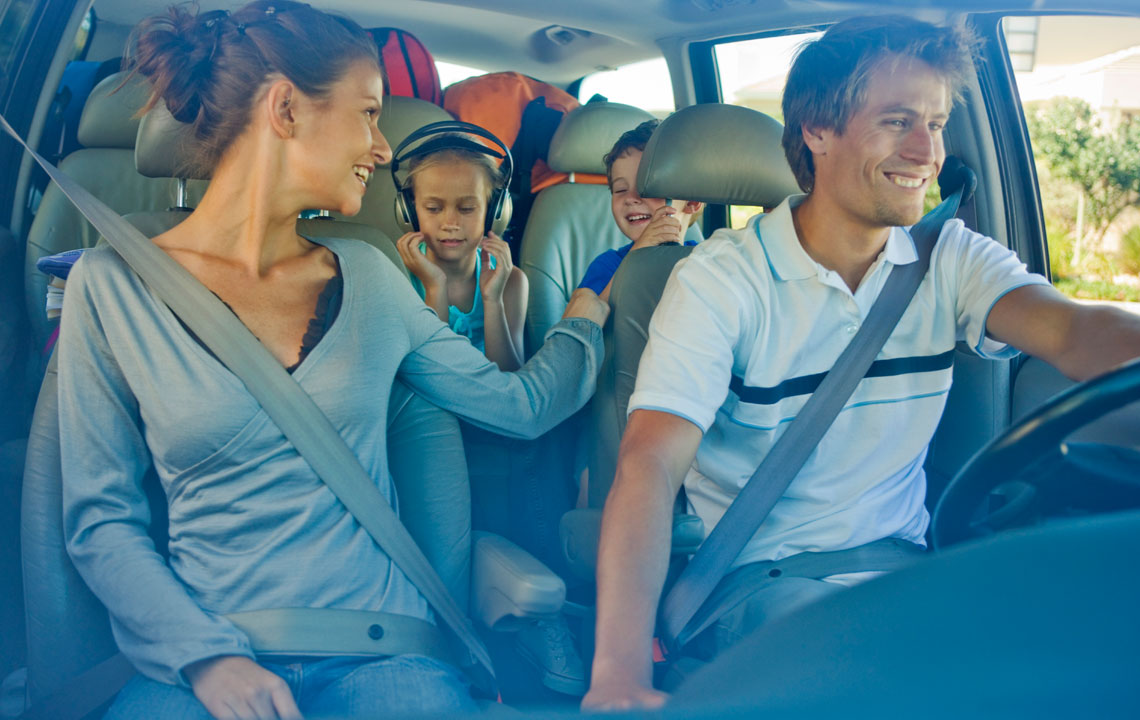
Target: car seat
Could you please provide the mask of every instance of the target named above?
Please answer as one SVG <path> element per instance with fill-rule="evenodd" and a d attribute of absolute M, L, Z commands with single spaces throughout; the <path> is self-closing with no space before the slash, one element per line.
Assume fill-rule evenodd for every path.
<path fill-rule="evenodd" d="M 58 167 L 120 214 L 141 211 L 163 209 L 177 204 L 176 186 L 169 176 L 158 178 L 145 177 L 136 171 L 134 156 L 135 140 L 140 121 L 135 115 L 146 102 L 150 90 L 144 78 L 136 77 L 124 83 L 128 73 L 120 72 L 107 77 L 94 88 L 85 105 L 78 128 L 78 138 L 83 147 L 64 158 Z M 28 230 L 24 268 L 25 305 L 29 316 L 32 353 L 39 353 L 47 347 L 58 321 L 46 319 L 44 310 L 48 277 L 36 268 L 36 262 L 42 257 L 77 248 L 90 248 L 96 244 L 98 234 L 53 182 L 47 187 L 35 217 Z M 189 197 L 200 198 L 205 182 L 194 182 L 187 185 Z M 36 364 L 35 381 L 42 375 L 48 353 L 44 352 Z"/>
<path fill-rule="evenodd" d="M 519 263 L 529 280 L 529 297 L 525 333 L 526 354 L 531 355 L 541 346 L 546 332 L 559 320 L 571 294 L 581 280 L 590 262 L 602 251 L 622 246 L 629 242 L 618 228 L 612 216 L 608 185 L 574 183 L 575 173 L 605 173 L 604 155 L 609 152 L 621 134 L 652 118 L 648 112 L 628 105 L 599 101 L 579 107 L 564 117 L 550 144 L 548 163 L 552 169 L 570 174 L 570 182 L 545 188 L 537 194 L 523 235 Z M 691 226 L 687 238 L 700 239 L 699 230 Z"/>
<path fill-rule="evenodd" d="M 427 101 L 408 97 L 390 96 L 385 98 L 378 122 L 379 129 L 392 148 L 396 148 L 406 137 L 419 128 L 434 122 L 454 119 L 443 108 Z M 370 181 L 362 201 L 361 210 L 349 219 L 338 213 L 332 213 L 333 217 L 376 228 L 394 243 L 403 233 L 396 221 L 394 209 L 396 190 L 385 167 L 376 169 L 376 173 Z"/>
<path fill-rule="evenodd" d="M 735 204 L 772 208 L 799 189 L 781 148 L 782 125 L 765 114 L 746 108 L 720 104 L 704 104 L 683 108 L 662 122 L 647 144 L 638 173 L 638 187 L 643 196 L 680 197 L 716 204 Z M 615 275 L 610 295 L 611 315 L 605 331 L 606 352 L 590 412 L 590 421 L 586 436 L 589 472 L 588 507 L 564 515 L 560 530 L 567 562 L 578 577 L 593 578 L 601 511 L 616 471 L 618 449 L 626 421 L 627 409 L 652 314 L 676 262 L 690 254 L 692 246 L 661 246 L 630 252 Z M 674 520 L 674 553 L 693 553 L 703 539 L 704 529 L 699 518 L 680 512 Z"/>
<path fill-rule="evenodd" d="M 397 381 L 389 408 L 388 441 L 390 467 L 400 500 L 400 517 L 461 607 L 469 608 L 487 629 L 511 625 L 513 618 L 541 616 L 557 612 L 565 598 L 565 584 L 538 561 L 501 537 L 471 532 L 469 485 L 457 418 L 413 394 Z M 68 687 L 80 675 L 116 652 L 105 609 L 84 584 L 67 555 L 63 532 L 56 373 L 54 355 L 41 387 L 28 444 L 22 502 L 21 527 L 28 647 L 27 699 L 32 707 Z M 180 157 L 189 145 L 189 134 L 161 106 L 144 118 L 139 130 L 140 168 L 152 175 L 181 166 Z M 303 221 L 315 236 L 380 238 L 390 259 L 400 263 L 387 239 L 373 228 L 326 219 Z M 138 214 L 129 219 L 145 232 L 163 231 L 185 218 L 186 212 L 170 211 Z M 148 481 L 155 518 L 165 518 L 161 491 L 152 476 Z M 165 527 L 158 521 L 152 529 L 158 548 L 164 547 Z"/>

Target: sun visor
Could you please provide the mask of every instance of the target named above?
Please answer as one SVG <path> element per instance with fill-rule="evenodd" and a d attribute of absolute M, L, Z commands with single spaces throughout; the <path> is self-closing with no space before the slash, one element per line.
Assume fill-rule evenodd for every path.
<path fill-rule="evenodd" d="M 161 100 L 142 120 L 139 127 L 135 148 L 135 163 L 137 171 L 144 176 L 158 178 L 209 179 L 206 175 L 191 174 L 190 169 L 194 166 L 193 159 L 197 143 L 193 137 L 191 126 L 174 119 Z"/>
<path fill-rule="evenodd" d="M 639 193 L 644 197 L 685 199 L 709 203 L 774 207 L 789 195 L 802 192 L 785 158 L 781 142 L 784 126 L 765 114 L 743 107 L 721 104 L 699 104 L 678 110 L 663 121 L 650 138 L 640 164 L 637 181 Z"/>

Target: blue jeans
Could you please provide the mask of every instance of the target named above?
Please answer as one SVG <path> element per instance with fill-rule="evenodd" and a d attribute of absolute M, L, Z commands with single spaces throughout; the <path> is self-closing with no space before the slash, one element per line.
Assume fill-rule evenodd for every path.
<path fill-rule="evenodd" d="M 338 657 L 304 660 L 296 663 L 276 663 L 259 660 L 260 664 L 286 681 L 300 710 L 307 720 L 324 717 L 332 718 L 371 717 L 432 713 L 474 711 L 476 706 L 468 690 L 468 683 L 457 669 L 439 660 L 416 654 L 383 658 Z M 106 720 L 125 720 L 161 718 L 165 720 L 210 720 L 211 716 L 189 688 L 169 685 L 136 674 L 119 693 L 105 717 Z"/>

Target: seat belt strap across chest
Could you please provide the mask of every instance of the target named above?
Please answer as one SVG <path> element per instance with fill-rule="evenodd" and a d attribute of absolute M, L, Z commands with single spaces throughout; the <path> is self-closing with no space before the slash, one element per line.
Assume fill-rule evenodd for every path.
<path fill-rule="evenodd" d="M 60 189 L 145 282 L 247 388 L 305 460 L 398 568 L 404 573 L 466 647 L 475 660 L 477 686 L 493 698 L 498 693 L 490 656 L 468 619 L 376 485 L 331 422 L 299 384 L 227 307 L 189 272 L 114 211 L 30 148 L 1 115 L 0 126 L 29 152 Z"/>
<path fill-rule="evenodd" d="M 661 603 L 659 630 L 666 658 L 676 653 L 687 639 L 686 627 L 792 482 L 868 370 L 902 316 L 927 272 L 934 247 L 944 224 L 955 216 L 964 193 L 971 189 L 967 179 L 958 190 L 925 216 L 910 231 L 918 256 L 916 262 L 894 266 L 862 326 L 786 430 L 769 452 L 680 575 Z"/>

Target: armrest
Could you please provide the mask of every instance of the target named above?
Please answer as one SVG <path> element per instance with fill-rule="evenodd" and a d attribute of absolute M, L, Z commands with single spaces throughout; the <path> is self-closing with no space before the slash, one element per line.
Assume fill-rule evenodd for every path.
<path fill-rule="evenodd" d="M 475 532 L 472 571 L 473 614 L 490 629 L 510 624 L 513 618 L 528 618 L 554 614 L 561 609 L 566 597 L 565 583 L 546 566 L 530 554 L 505 538 L 487 532 Z"/>
<path fill-rule="evenodd" d="M 577 578 L 591 582 L 595 579 L 596 566 L 602 515 L 601 509 L 573 509 L 563 515 L 559 527 L 563 553 L 571 570 Z M 696 552 L 705 537 L 704 524 L 699 516 L 688 514 L 674 514 L 671 553 L 675 555 L 688 555 Z"/>

